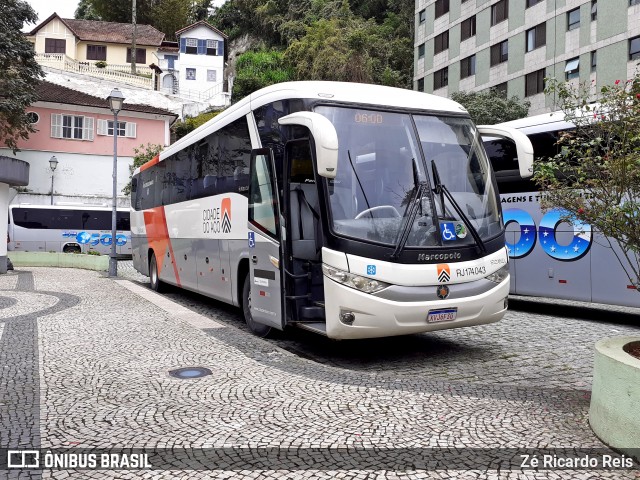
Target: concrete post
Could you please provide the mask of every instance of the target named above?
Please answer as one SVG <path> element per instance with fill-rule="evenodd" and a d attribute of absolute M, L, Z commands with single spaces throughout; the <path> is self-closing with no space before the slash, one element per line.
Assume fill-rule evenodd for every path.
<path fill-rule="evenodd" d="M 4 229 L 0 227 L 0 234 L 2 234 L 2 230 L 4 230 L 4 238 L 0 238 L 0 274 L 7 273 L 7 255 L 6 228 L 8 221 L 8 211 L 9 189 L 9 185 L 5 183 L 0 183 L 0 225 L 4 226 Z"/>

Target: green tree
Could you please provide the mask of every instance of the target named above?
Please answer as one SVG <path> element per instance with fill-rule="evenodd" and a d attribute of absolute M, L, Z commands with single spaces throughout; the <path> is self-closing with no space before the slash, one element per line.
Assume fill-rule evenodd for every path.
<path fill-rule="evenodd" d="M 315 79 L 363 81 L 410 88 L 413 73 L 414 3 L 404 0 L 228 0 L 223 6 L 217 9 L 209 20 L 228 34 L 232 40 L 246 34 L 264 43 L 268 47 L 287 49 L 286 58 L 299 79 Z M 355 71 L 349 74 L 350 57 L 354 60 Z M 298 60 L 303 62 L 302 66 L 297 65 Z M 334 73 L 334 63 L 337 67 Z"/>
<path fill-rule="evenodd" d="M 286 51 L 285 58 L 292 67 L 297 80 L 329 80 L 381 84 L 407 88 L 410 84 L 409 67 L 405 60 L 399 61 L 400 52 L 411 48 L 411 41 L 407 39 L 391 39 L 393 28 L 392 21 L 379 26 L 372 18 L 367 20 L 351 14 L 343 8 L 340 16 L 330 19 L 322 19 L 307 27 L 306 35 L 299 40 L 293 41 Z"/>
<path fill-rule="evenodd" d="M 112 22 L 127 23 L 131 23 L 132 5 L 132 0 L 88 0 L 93 10 L 102 20 Z M 153 14 L 154 8 L 159 3 L 158 0 L 136 0 L 136 22 L 139 24 L 155 25 Z"/>
<path fill-rule="evenodd" d="M 552 158 L 544 159 L 534 164 L 534 178 L 543 191 L 542 204 L 543 208 L 559 207 L 565 210 L 564 220 L 575 224 L 588 223 L 596 230 L 605 234 L 611 247 L 618 246 L 614 251 L 630 282 L 640 291 L 640 75 L 636 74 L 633 80 L 626 81 L 616 81 L 614 85 L 602 87 L 598 93 L 597 104 L 588 103 L 592 98 L 591 84 L 577 87 L 548 78 L 547 94 L 556 94 L 567 121 L 575 125 L 575 129 L 567 131 L 558 138 L 560 153 Z"/>
<path fill-rule="evenodd" d="M 2 74 L 0 78 L 0 141 L 16 152 L 18 139 L 27 139 L 30 133 L 36 132 L 26 116 L 25 108 L 38 99 L 36 89 L 40 80 L 44 75 L 41 68 L 34 58 L 35 54 L 32 43 L 28 41 L 21 31 L 24 23 L 36 23 L 38 14 L 24 1 L 18 0 L 5 0 L 0 15 L 0 70 Z"/>
<path fill-rule="evenodd" d="M 162 151 L 163 147 L 161 145 L 148 143 L 147 145 L 141 144 L 138 148 L 134 148 L 133 164 L 129 167 L 130 171 L 130 177 L 129 181 L 122 191 L 124 195 L 129 195 L 131 192 L 131 178 L 135 169 L 141 166 L 151 160 Z"/>
<path fill-rule="evenodd" d="M 208 20 L 227 35 L 232 40 L 237 38 L 247 33 L 255 33 L 260 35 L 261 31 L 256 31 L 255 27 L 257 23 L 256 9 L 259 4 L 259 0 L 227 0 L 222 6 L 215 9 L 213 14 Z"/>
<path fill-rule="evenodd" d="M 95 20 L 102 20 L 102 18 L 97 14 L 93 8 L 92 4 L 92 0 L 80 0 L 80 1 L 74 15 L 74 19 Z"/>
<path fill-rule="evenodd" d="M 190 18 L 190 3 L 184 0 L 159 0 L 152 12 L 152 19 L 151 24 L 156 28 L 165 34 L 166 40 L 176 40 L 175 32 L 191 23 Z"/>
<path fill-rule="evenodd" d="M 292 78 L 292 71 L 286 65 L 282 52 L 274 50 L 247 51 L 238 57 L 236 65 L 236 74 L 233 87 L 233 92 L 232 97 L 235 102 L 257 90 L 273 84 L 291 80 Z"/>
<path fill-rule="evenodd" d="M 530 102 L 520 100 L 516 95 L 509 98 L 495 89 L 481 92 L 455 92 L 451 94 L 451 99 L 461 104 L 466 108 L 474 122 L 479 125 L 489 125 L 513 120 L 526 117 L 530 106 Z"/>
<path fill-rule="evenodd" d="M 219 114 L 221 112 L 206 112 L 194 117 L 187 118 L 182 121 L 178 122 L 172 127 L 175 134 L 177 140 L 185 136 L 192 131 L 199 127 Z"/>

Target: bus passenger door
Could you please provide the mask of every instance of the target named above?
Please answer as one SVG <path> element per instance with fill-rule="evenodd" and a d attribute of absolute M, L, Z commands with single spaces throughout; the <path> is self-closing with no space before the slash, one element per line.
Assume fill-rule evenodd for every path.
<path fill-rule="evenodd" d="M 248 217 L 248 239 L 250 260 L 251 312 L 254 321 L 283 330 L 285 323 L 283 305 L 282 277 L 280 267 L 282 263 L 281 253 L 280 208 L 277 194 L 278 190 L 273 157 L 270 149 L 260 149 L 252 151 L 250 163 L 250 175 Z"/>

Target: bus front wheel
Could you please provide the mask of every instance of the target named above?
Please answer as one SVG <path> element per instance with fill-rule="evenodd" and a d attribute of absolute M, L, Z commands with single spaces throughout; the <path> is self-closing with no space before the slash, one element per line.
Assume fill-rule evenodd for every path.
<path fill-rule="evenodd" d="M 149 264 L 149 269 L 150 285 L 151 289 L 159 293 L 164 292 L 164 284 L 160 281 L 159 276 L 159 272 L 156 258 L 155 253 L 151 253 L 151 258 Z"/>
<path fill-rule="evenodd" d="M 244 317 L 248 327 L 253 334 L 261 338 L 267 337 L 271 331 L 271 327 L 254 321 L 251 312 L 251 293 L 250 274 L 247 274 L 244 281 L 243 290 L 243 305 L 242 305 Z"/>

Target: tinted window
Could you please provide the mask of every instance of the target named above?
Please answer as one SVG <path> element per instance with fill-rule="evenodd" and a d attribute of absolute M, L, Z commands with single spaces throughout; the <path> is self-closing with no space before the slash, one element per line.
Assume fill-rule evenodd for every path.
<path fill-rule="evenodd" d="M 247 123 L 244 117 L 219 130 L 220 141 L 219 150 L 220 148 L 219 164 L 218 187 L 219 193 L 231 192 L 247 194 L 249 183 L 249 165 L 251 150 L 251 145 Z"/>
<path fill-rule="evenodd" d="M 518 170 L 518 162 L 515 144 L 511 141 L 503 139 L 497 139 L 489 141 L 485 141 L 484 145 L 493 168 L 494 172 L 498 172 L 514 170 Z"/>
<path fill-rule="evenodd" d="M 55 209 L 21 208 L 13 208 L 13 214 L 14 222 L 16 226 L 33 229 L 90 230 L 111 230 L 112 226 L 112 212 L 108 210 L 95 211 L 91 210 Z M 130 223 L 129 212 L 117 212 L 116 227 L 119 230 L 130 230 Z"/>
<path fill-rule="evenodd" d="M 172 182 L 171 187 L 171 194 L 170 203 L 176 203 L 186 201 L 189 199 L 191 183 L 191 162 L 193 155 L 193 149 L 181 151 L 172 157 L 173 163 L 173 167 L 171 173 L 171 178 Z"/>

